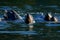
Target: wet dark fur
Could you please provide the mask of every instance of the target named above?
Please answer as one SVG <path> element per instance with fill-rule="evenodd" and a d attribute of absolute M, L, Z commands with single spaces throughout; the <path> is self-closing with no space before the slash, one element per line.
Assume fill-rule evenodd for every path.
<path fill-rule="evenodd" d="M 25 19 L 25 23 L 28 24 L 31 22 L 30 17 L 29 19 L 29 14 L 27 14 Z"/>

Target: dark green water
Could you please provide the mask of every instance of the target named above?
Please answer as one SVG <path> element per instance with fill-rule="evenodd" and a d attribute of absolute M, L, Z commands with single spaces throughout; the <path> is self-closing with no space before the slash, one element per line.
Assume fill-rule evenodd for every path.
<path fill-rule="evenodd" d="M 21 31 L 20 34 L 19 33 L 2 33 L 2 32 L 0 32 L 0 40 L 59 40 L 60 39 L 60 33 L 59 30 L 60 30 L 60 26 L 56 26 L 56 27 L 48 27 L 48 26 L 45 26 L 45 24 L 44 23 L 37 23 L 32 26 L 35 26 L 33 28 L 30 28 L 30 27 L 24 24 L 22 28 L 22 24 L 15 24 L 15 23 L 11 23 L 10 27 L 8 27 L 4 29 L 0 29 L 0 31 L 10 31 L 11 32 L 11 31 Z M 25 31 L 25 32 L 22 32 L 22 31 Z M 29 32 L 26 31 L 29 31 Z M 10 24 L 10 23 L 9 23 Z M 25 26 L 24 25 L 25 25 Z M 34 32 L 35 31 L 35 32 Z M 30 32 L 30 33 L 29 33 Z"/>
<path fill-rule="evenodd" d="M 38 21 L 38 23 L 36 23 L 32 25 L 33 26 L 32 28 L 26 24 L 23 23 L 12 23 L 12 22 L 7 22 L 5 23 L 5 22 L 0 22 L 0 40 L 60 40 L 60 23 L 56 24 L 53 25 L 53 24 L 46 24 L 46 23 L 42 23 L 41 22 L 39 23 L 39 21 Z M 20 13 L 20 15 L 23 17 L 27 12 L 31 14 L 38 14 L 36 17 L 38 18 L 39 17 L 39 13 L 42 12 L 45 14 L 51 12 L 52 15 L 59 17 L 60 20 L 60 0 L 0 0 L 0 13 L 1 15 L 0 16 L 2 18 L 3 14 L 4 14 L 4 11 L 6 8 L 7 10 L 13 9 L 13 10 L 16 10 L 18 13 Z M 57 14 L 59 14 L 57 15 Z M 37 20 L 39 20 L 37 19 Z M 56 14 L 55 13 L 56 13 Z"/>
<path fill-rule="evenodd" d="M 57 25 L 56 23 L 55 25 L 57 25 L 57 26 L 52 25 L 52 26 L 47 26 L 46 23 L 42 23 L 41 22 L 40 23 L 39 22 L 34 24 L 34 23 L 32 28 L 26 24 L 24 23 L 13 23 L 13 22 L 6 22 L 5 24 L 4 22 L 0 22 L 0 25 L 2 25 L 0 26 L 0 40 L 60 40 L 60 26 Z M 55 9 L 56 10 L 56 9 L 59 9 L 59 6 L 58 7 L 53 5 L 53 6 L 41 6 L 41 8 L 42 9 L 41 12 L 43 12 L 44 14 L 48 13 L 48 12 L 57 13 L 59 17 L 60 16 L 59 14 L 59 11 L 57 12 L 57 11 L 52 12 Z M 36 10 L 33 11 L 33 10 L 31 12 L 30 7 L 28 9 L 25 8 L 25 9 L 24 8 L 22 9 L 21 8 L 19 9 L 19 8 L 17 8 L 16 7 L 14 8 L 14 7 L 12 9 L 16 10 L 16 11 L 21 14 L 22 18 L 25 15 L 25 13 L 29 12 L 28 13 L 31 13 L 31 14 L 38 14 Z M 4 8 L 4 6 L 3 7 L 0 7 L 1 8 L 1 12 L 0 13 L 1 13 L 1 17 L 2 17 L 2 15 L 3 15 L 4 11 L 3 11 L 4 9 L 11 9 L 7 7 L 7 8 L 6 8 L 6 5 L 5 8 Z M 53 10 L 52 9 L 50 10 L 50 7 L 53 8 Z M 56 14 L 52 14 L 52 15 L 56 15 Z M 45 9 L 45 7 L 48 7 Z M 33 8 L 31 8 L 32 10 Z M 8 6 L 11 7 L 11 6 Z M 26 11 L 29 10 L 29 11 Z M 39 16 L 38 17 L 36 16 L 38 18 Z M 48 9 L 46 10 L 46 9 Z M 14 32 L 14 31 L 16 31 Z M 10 32 L 12 32 L 10 33 Z M 55 7 L 55 8 L 54 7 Z M 51 10 L 52 10 L 52 11 Z M 33 15 L 34 16 L 34 15 Z M 38 19 L 37 19 L 38 20 Z M 50 24 L 49 24 L 50 25 Z M 60 25 L 60 24 L 59 24 Z"/>

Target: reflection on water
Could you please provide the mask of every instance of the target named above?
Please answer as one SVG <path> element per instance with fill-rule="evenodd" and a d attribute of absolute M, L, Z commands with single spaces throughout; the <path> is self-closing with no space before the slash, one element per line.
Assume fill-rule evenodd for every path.
<path fill-rule="evenodd" d="M 32 31 L 33 29 L 33 25 L 30 25 L 29 27 L 29 31 Z"/>
<path fill-rule="evenodd" d="M 60 26 L 60 24 L 46 24 L 46 26 L 50 26 L 51 28 L 51 26 L 55 27 Z"/>

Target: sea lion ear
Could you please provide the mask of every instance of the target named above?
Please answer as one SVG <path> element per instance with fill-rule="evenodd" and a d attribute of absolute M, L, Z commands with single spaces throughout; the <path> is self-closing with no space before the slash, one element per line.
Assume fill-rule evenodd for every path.
<path fill-rule="evenodd" d="M 13 10 L 11 11 L 15 12 L 17 11 Z"/>
<path fill-rule="evenodd" d="M 13 9 L 12 11 L 14 11 Z"/>
<path fill-rule="evenodd" d="M 9 11 L 5 10 L 3 11 L 7 12 Z"/>

